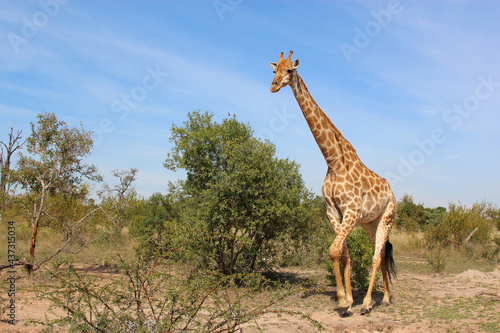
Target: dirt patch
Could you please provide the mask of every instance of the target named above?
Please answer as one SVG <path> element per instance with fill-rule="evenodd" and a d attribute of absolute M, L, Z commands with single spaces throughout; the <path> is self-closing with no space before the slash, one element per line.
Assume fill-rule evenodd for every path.
<path fill-rule="evenodd" d="M 476 270 L 470 269 L 466 271 L 456 275 L 456 279 L 468 280 L 472 279 L 476 281 L 485 281 L 483 280 L 490 281 L 491 279 L 495 279 L 500 280 L 500 270 L 496 269 L 494 271 L 490 272 L 483 272 Z"/>
<path fill-rule="evenodd" d="M 500 332 L 500 271 L 485 272 L 470 270 L 454 275 L 445 275 L 402 272 L 392 286 L 392 304 L 387 307 L 381 306 L 382 292 L 374 293 L 375 307 L 369 315 L 361 316 L 360 311 L 364 293 L 355 291 L 354 315 L 347 318 L 340 318 L 336 310 L 335 288 L 326 285 L 324 277 L 325 272 L 321 270 L 309 270 L 291 269 L 282 272 L 293 275 L 296 279 L 315 281 L 308 288 L 286 299 L 276 308 L 274 313 L 269 313 L 250 323 L 243 325 L 242 332 L 306 332 L 319 332 L 321 327 L 312 325 L 309 319 L 294 313 L 302 313 L 319 324 L 327 332 L 357 333 L 372 332 L 413 332 L 417 333 L 430 332 Z M 49 303 L 39 298 L 33 291 L 35 280 L 22 279 L 18 281 L 16 299 L 16 325 L 10 325 L 4 321 L 0 322 L 0 332 L 39 332 L 45 327 L 32 323 L 65 315 L 63 311 L 58 311 L 54 314 L 48 313 Z M 114 275 L 114 268 L 107 270 L 92 267 L 86 270 L 89 274 Z"/>
<path fill-rule="evenodd" d="M 385 307 L 380 305 L 383 295 L 380 291 L 373 296 L 376 303 L 371 313 L 365 317 L 360 313 L 364 292 L 355 292 L 354 315 L 348 318 L 340 318 L 335 309 L 336 303 L 334 287 L 329 287 L 323 292 L 309 291 L 309 296 L 302 295 L 289 301 L 291 311 L 299 310 L 320 323 L 326 332 L 358 333 L 371 332 L 407 332 L 411 333 L 436 332 L 500 332 L 500 279 L 500 271 L 482 272 L 475 270 L 469 270 L 457 275 L 402 273 L 392 286 L 392 305 Z M 284 314 L 268 314 L 253 324 L 246 325 L 244 332 L 257 332 L 261 329 L 266 332 L 319 332 L 319 328 L 310 325 L 308 321 L 301 317 Z"/>

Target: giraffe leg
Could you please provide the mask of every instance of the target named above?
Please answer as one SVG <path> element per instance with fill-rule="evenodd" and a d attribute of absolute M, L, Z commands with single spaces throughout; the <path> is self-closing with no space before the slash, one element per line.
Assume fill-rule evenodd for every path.
<path fill-rule="evenodd" d="M 341 227 L 339 228 L 335 239 L 330 248 L 329 255 L 332 261 L 336 280 L 337 292 L 337 297 L 339 302 L 340 314 L 344 316 L 352 314 L 351 308 L 353 303 L 352 292 L 350 277 L 350 258 L 348 252 L 343 253 L 344 247 L 347 251 L 347 245 L 346 240 L 347 236 L 352 230 L 356 223 L 356 219 L 352 218 L 352 214 L 347 213 L 344 217 Z M 344 263 L 344 276 L 346 284 L 346 290 L 344 288 L 340 266 L 341 257 Z"/>
<path fill-rule="evenodd" d="M 353 300 L 351 282 L 351 261 L 348 248 L 347 245 L 347 241 L 345 241 L 343 245 L 341 257 L 342 264 L 344 269 L 344 277 L 345 287 L 346 299 L 346 303 L 351 305 L 353 304 Z"/>
<path fill-rule="evenodd" d="M 352 314 L 351 309 L 352 304 L 347 303 L 346 294 L 342 280 L 342 274 L 340 268 L 340 258 L 342 254 L 343 243 L 338 242 L 337 240 L 339 237 L 337 236 L 335 240 L 331 246 L 329 252 L 330 259 L 332 260 L 336 282 L 337 292 L 337 298 L 339 303 L 340 313 L 342 315 L 348 315 Z"/>
<path fill-rule="evenodd" d="M 344 277 L 345 291 L 342 287 L 342 285 L 337 282 L 337 297 L 339 301 L 339 313 L 343 316 L 348 316 L 352 315 L 351 306 L 352 308 L 353 300 L 351 282 L 351 262 L 347 245 L 347 241 L 344 241 L 342 248 L 341 254 L 340 254 L 342 265 L 344 269 L 343 275 Z M 340 279 L 341 283 L 343 281 Z M 339 275 L 342 277 L 342 274 Z"/>
<path fill-rule="evenodd" d="M 386 249 L 385 247 L 382 249 L 380 266 L 381 268 L 384 286 L 384 298 L 382 302 L 383 305 L 389 305 L 390 301 L 389 279 L 386 264 L 385 257 Z M 378 227 L 379 219 L 369 224 L 361 224 L 366 231 L 370 239 L 373 248 L 375 249 L 375 242 L 376 244 L 375 235 Z"/>
<path fill-rule="evenodd" d="M 372 270 L 370 282 L 368 290 L 363 302 L 363 304 L 361 310 L 361 314 L 367 314 L 371 311 L 372 307 L 372 293 L 375 281 L 378 268 L 379 267 L 381 262 L 380 255 L 374 257 L 372 265 Z"/>
<path fill-rule="evenodd" d="M 385 260 L 385 255 L 387 248 L 389 233 L 391 229 L 394 216 L 395 205 L 391 202 L 383 214 L 378 224 L 373 223 L 376 229 L 375 243 L 370 282 L 368 290 L 363 302 L 361 310 L 361 314 L 367 314 L 371 311 L 372 305 L 372 294 L 376 278 L 376 276 L 379 266 L 381 267 L 384 284 L 384 295 L 383 304 L 390 304 L 390 295 L 387 266 Z"/>
<path fill-rule="evenodd" d="M 383 280 L 384 288 L 384 297 L 381 304 L 384 306 L 386 306 L 390 305 L 390 300 L 391 296 L 390 292 L 389 283 L 388 273 L 385 260 L 381 260 L 381 268 Z M 388 249 L 384 249 L 383 258 L 385 257 L 385 252 Z"/>
<path fill-rule="evenodd" d="M 372 244 L 373 249 L 375 250 L 376 248 L 376 241 L 375 237 L 378 225 L 380 220 L 376 220 L 368 224 L 362 224 L 362 226 L 365 230 L 367 233 Z M 360 313 L 365 314 L 369 313 L 369 310 L 363 310 L 363 307 Z M 371 309 L 371 297 L 369 301 L 370 305 L 369 309 Z M 364 304 L 368 301 L 365 297 L 365 301 Z M 372 271 L 370 272 L 373 272 L 373 268 L 372 266 Z M 375 271 L 375 277 L 376 275 L 376 269 Z M 373 252 L 376 253 L 376 251 Z"/>

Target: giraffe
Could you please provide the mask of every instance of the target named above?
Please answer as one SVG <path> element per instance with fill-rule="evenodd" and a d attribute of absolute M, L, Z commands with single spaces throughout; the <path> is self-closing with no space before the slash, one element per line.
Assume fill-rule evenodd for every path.
<path fill-rule="evenodd" d="M 270 63 L 275 75 L 271 87 L 271 92 L 276 93 L 283 87 L 290 86 L 314 137 L 327 163 L 327 173 L 322 188 L 322 193 L 326 202 L 327 210 L 327 215 L 335 231 L 336 237 L 329 250 L 329 256 L 333 263 L 337 289 L 337 296 L 339 303 L 339 313 L 343 316 L 352 315 L 353 298 L 350 277 L 350 257 L 348 251 L 346 238 L 358 222 L 365 229 L 372 243 L 374 250 L 371 275 L 369 286 L 361 308 L 361 314 L 368 314 L 372 308 L 372 293 L 378 268 L 381 267 L 384 286 L 384 292 L 383 305 L 389 305 L 391 296 L 389 288 L 389 282 L 396 273 L 392 253 L 392 245 L 389 241 L 389 235 L 395 214 L 396 202 L 394 195 L 387 180 L 382 178 L 365 166 L 358 157 L 356 151 L 351 144 L 341 133 L 321 109 L 312 97 L 297 70 L 299 63 L 298 59 L 292 62 L 291 57 L 293 52 L 291 51 L 285 60 L 281 51 L 278 63 Z M 345 290 L 342 280 L 340 265 L 341 259 L 344 270 Z"/>

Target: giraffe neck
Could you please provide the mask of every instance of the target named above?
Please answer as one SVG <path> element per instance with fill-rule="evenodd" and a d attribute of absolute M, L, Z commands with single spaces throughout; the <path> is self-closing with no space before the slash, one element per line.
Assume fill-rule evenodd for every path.
<path fill-rule="evenodd" d="M 320 108 L 312 97 L 300 75 L 295 70 L 294 79 L 290 85 L 297 101 L 314 137 L 329 167 L 333 169 L 345 168 L 348 161 L 352 162 L 358 158 L 354 149 L 350 143 L 335 126 L 324 112 Z"/>

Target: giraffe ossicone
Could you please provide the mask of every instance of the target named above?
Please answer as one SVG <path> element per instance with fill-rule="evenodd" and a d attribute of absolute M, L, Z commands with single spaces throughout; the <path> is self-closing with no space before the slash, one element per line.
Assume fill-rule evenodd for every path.
<path fill-rule="evenodd" d="M 362 314 L 370 313 L 372 306 L 372 292 L 375 284 L 377 269 L 381 268 L 384 286 L 384 296 L 382 304 L 386 305 L 390 303 L 391 296 L 389 286 L 391 276 L 395 276 L 395 269 L 392 250 L 392 245 L 389 241 L 389 236 L 396 210 L 396 201 L 388 181 L 366 167 L 360 160 L 351 144 L 334 125 L 313 99 L 297 70 L 299 63 L 298 59 L 292 62 L 291 57 L 294 52 L 290 51 L 286 60 L 280 52 L 278 63 L 270 62 L 275 75 L 271 85 L 271 92 L 277 92 L 286 85 L 290 86 L 314 137 L 327 163 L 327 174 L 322 187 L 322 191 L 327 207 L 327 214 L 336 234 L 336 238 L 330 248 L 329 255 L 334 267 L 339 305 L 341 315 L 352 315 L 353 298 L 350 277 L 350 260 L 346 241 L 347 237 L 358 222 L 365 229 L 373 245 L 374 251 L 369 287 L 361 309 Z M 340 260 L 343 264 L 345 288 L 343 283 L 340 267 Z"/>

